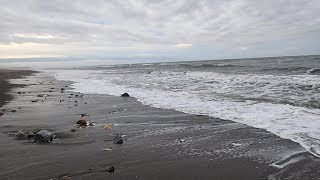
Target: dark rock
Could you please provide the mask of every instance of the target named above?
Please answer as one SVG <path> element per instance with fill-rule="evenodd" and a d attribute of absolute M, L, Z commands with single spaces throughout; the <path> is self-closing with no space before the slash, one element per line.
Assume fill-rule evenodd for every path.
<path fill-rule="evenodd" d="M 0 116 L 4 115 L 4 113 L 0 112 Z"/>
<path fill-rule="evenodd" d="M 22 109 L 22 107 L 18 107 L 18 109 Z"/>
<path fill-rule="evenodd" d="M 120 96 L 123 97 L 130 97 L 128 93 L 124 93 Z"/>
<path fill-rule="evenodd" d="M 15 110 L 11 110 L 11 112 L 18 112 Z"/>
<path fill-rule="evenodd" d="M 45 95 L 42 94 L 38 94 L 37 97 L 43 97 Z"/>
<path fill-rule="evenodd" d="M 35 136 L 35 135 L 32 131 L 28 131 L 27 136 L 29 138 L 34 138 Z"/>
<path fill-rule="evenodd" d="M 107 169 L 105 170 L 110 173 L 114 173 L 115 168 L 113 166 L 111 167 Z"/>
<path fill-rule="evenodd" d="M 51 132 L 47 130 L 41 130 L 36 133 L 34 138 L 35 142 L 44 143 L 48 143 L 52 142 L 52 141 L 54 138 L 54 134 Z"/>
<path fill-rule="evenodd" d="M 22 94 L 22 92 L 17 92 L 17 94 Z"/>
<path fill-rule="evenodd" d="M 84 114 L 80 114 L 79 113 L 80 117 L 91 116 L 88 114 L 83 113 Z"/>
<path fill-rule="evenodd" d="M 80 96 L 76 94 L 75 97 L 76 97 Z"/>
<path fill-rule="evenodd" d="M 38 100 L 33 100 L 30 102 L 38 102 Z"/>
<path fill-rule="evenodd" d="M 85 120 L 79 120 L 76 124 L 80 125 L 81 126 L 86 126 L 87 125 L 87 121 Z"/>
<path fill-rule="evenodd" d="M 63 91 L 66 89 L 62 88 L 59 90 Z"/>
<path fill-rule="evenodd" d="M 93 123 L 89 123 L 89 126 L 94 126 L 94 124 Z"/>
<path fill-rule="evenodd" d="M 76 132 L 78 130 L 74 129 L 69 130 L 72 132 Z"/>
<path fill-rule="evenodd" d="M 120 135 L 116 135 L 113 141 L 114 144 L 123 144 L 123 141 Z"/>

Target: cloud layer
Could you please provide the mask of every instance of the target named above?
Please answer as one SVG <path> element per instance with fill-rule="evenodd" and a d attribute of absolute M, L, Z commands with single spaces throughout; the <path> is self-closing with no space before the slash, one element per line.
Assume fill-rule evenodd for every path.
<path fill-rule="evenodd" d="M 155 56 L 196 57 L 205 55 L 212 58 L 234 56 L 291 55 L 286 53 L 304 54 L 308 53 L 319 52 L 319 43 L 314 39 L 320 37 L 320 0 L 272 0 L 264 1 L 242 0 L 201 0 L 197 1 L 189 0 L 130 0 L 122 1 L 114 0 L 107 1 L 99 0 L 91 1 L 79 0 L 75 1 L 53 0 L 48 1 L 36 0 L 0 0 L 0 58 L 11 57 L 44 57 L 61 56 L 86 57 L 131 56 L 146 54 Z"/>

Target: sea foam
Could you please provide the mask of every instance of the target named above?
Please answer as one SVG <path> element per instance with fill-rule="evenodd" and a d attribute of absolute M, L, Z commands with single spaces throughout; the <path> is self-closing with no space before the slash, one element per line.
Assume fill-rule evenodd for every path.
<path fill-rule="evenodd" d="M 161 71 L 146 73 L 131 72 L 128 70 L 119 72 L 119 70 L 58 70 L 56 71 L 51 71 L 57 79 L 73 81 L 73 86 L 74 90 L 82 93 L 97 94 L 108 94 L 118 96 L 123 92 L 127 92 L 144 104 L 159 108 L 172 109 L 187 113 L 207 115 L 212 117 L 230 120 L 258 128 L 262 128 L 279 136 L 297 142 L 307 150 L 316 156 L 320 158 L 320 109 L 314 108 L 310 108 L 278 102 L 277 99 L 284 99 L 289 102 L 297 99 L 303 101 L 309 98 L 318 98 L 318 89 L 312 90 L 303 94 L 299 89 L 300 86 L 313 84 L 317 86 L 319 77 L 306 75 L 302 76 L 284 76 L 252 74 L 240 75 L 230 75 L 211 72 L 187 72 Z M 256 100 L 262 97 L 268 100 Z"/>

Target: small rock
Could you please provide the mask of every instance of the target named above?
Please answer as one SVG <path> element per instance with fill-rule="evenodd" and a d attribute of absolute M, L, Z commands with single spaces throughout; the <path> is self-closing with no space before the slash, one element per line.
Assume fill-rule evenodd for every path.
<path fill-rule="evenodd" d="M 38 100 L 33 100 L 30 102 L 38 102 Z"/>
<path fill-rule="evenodd" d="M 72 132 L 76 132 L 78 130 L 74 129 L 69 130 Z"/>
<path fill-rule="evenodd" d="M 39 94 L 38 93 L 37 97 L 43 97 L 45 95 Z"/>
<path fill-rule="evenodd" d="M 18 109 L 22 109 L 22 107 L 18 107 Z"/>
<path fill-rule="evenodd" d="M 37 132 L 34 138 L 35 142 L 45 143 L 49 143 L 52 142 L 53 138 L 54 140 L 54 134 L 51 132 L 47 130 L 41 130 Z"/>
<path fill-rule="evenodd" d="M 110 173 L 114 173 L 115 168 L 113 166 L 111 167 L 106 170 L 106 171 Z"/>
<path fill-rule="evenodd" d="M 34 138 L 35 136 L 35 135 L 32 131 L 28 131 L 27 136 L 29 138 Z"/>
<path fill-rule="evenodd" d="M 123 141 L 120 135 L 116 135 L 113 141 L 114 144 L 123 144 Z"/>
<path fill-rule="evenodd" d="M 91 116 L 88 114 L 83 113 L 84 114 L 80 114 L 79 113 L 80 117 Z"/>
<path fill-rule="evenodd" d="M 19 138 L 25 138 L 26 136 L 26 134 L 21 130 L 16 133 L 15 134 L 16 137 Z"/>
<path fill-rule="evenodd" d="M 17 112 L 17 110 L 11 110 L 11 112 Z"/>
<path fill-rule="evenodd" d="M 95 125 L 91 122 L 90 124 L 89 122 L 89 126 L 93 126 Z"/>
<path fill-rule="evenodd" d="M 77 124 L 81 126 L 86 126 L 87 124 L 86 120 L 80 120 L 75 124 Z"/>
<path fill-rule="evenodd" d="M 105 124 L 104 129 L 112 129 L 112 125 L 110 124 Z"/>
<path fill-rule="evenodd" d="M 22 92 L 17 92 L 17 94 L 22 94 Z"/>
<path fill-rule="evenodd" d="M 130 97 L 128 93 L 124 93 L 120 95 L 122 96 L 120 97 Z"/>
<path fill-rule="evenodd" d="M 67 176 L 63 176 L 62 178 L 61 176 L 61 180 L 71 180 L 71 177 Z"/>
<path fill-rule="evenodd" d="M 4 115 L 4 113 L 0 112 L 0 116 Z"/>
<path fill-rule="evenodd" d="M 59 90 L 63 91 L 66 89 L 62 88 Z"/>

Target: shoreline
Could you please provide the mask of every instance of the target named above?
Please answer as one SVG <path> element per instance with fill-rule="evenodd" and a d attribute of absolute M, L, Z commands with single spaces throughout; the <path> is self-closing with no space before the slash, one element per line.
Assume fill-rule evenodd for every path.
<path fill-rule="evenodd" d="M 245 179 L 266 179 L 271 176 L 283 178 L 298 170 L 298 177 L 310 178 L 318 176 L 320 172 L 315 170 L 310 174 L 309 168 L 318 166 L 320 161 L 296 143 L 276 136 L 266 131 L 230 121 L 217 119 L 206 116 L 188 114 L 172 110 L 154 108 L 140 103 L 134 98 L 125 98 L 107 95 L 85 94 L 74 92 L 69 88 L 70 83 L 57 81 L 38 72 L 31 77 L 13 80 L 18 84 L 23 83 L 30 84 L 23 88 L 26 94 L 17 94 L 21 89 L 17 86 L 11 94 L 17 97 L 4 107 L 13 109 L 20 105 L 22 109 L 15 113 L 9 113 L 0 119 L 2 123 L 0 127 L 1 143 L 8 146 L 0 152 L 4 154 L 0 158 L 1 169 L 0 174 L 4 179 L 9 178 L 22 179 L 26 177 L 35 179 L 52 178 L 58 179 L 67 174 L 74 179 L 103 179 L 107 177 L 115 179 L 138 177 L 138 179 L 152 178 L 161 179 L 191 179 L 200 178 Z M 26 131 L 32 129 L 51 129 L 57 136 L 53 143 L 42 145 L 30 143 L 26 140 L 15 140 L 12 133 L 22 129 Z M 79 113 L 90 113 L 86 120 L 95 124 L 93 127 L 84 128 L 75 128 L 74 124 L 79 118 Z M 124 141 L 124 145 L 116 145 L 109 141 L 116 134 L 122 134 Z M 115 166 L 115 173 L 109 174 L 105 170 L 111 166 Z M 114 124 L 109 131 L 103 128 L 105 124 Z M 39 172 L 40 168 L 50 173 Z M 59 90 L 65 88 L 64 94 Z M 39 100 L 33 104 L 32 100 Z M 77 131 L 70 132 L 71 128 Z M 47 96 L 38 97 L 39 94 Z M 19 169 L 18 173 L 15 169 Z"/>

